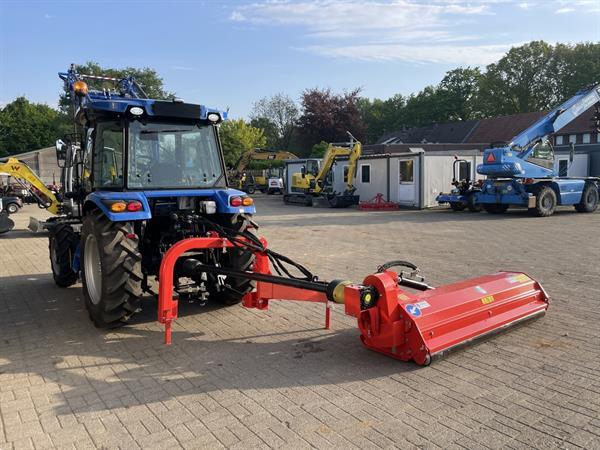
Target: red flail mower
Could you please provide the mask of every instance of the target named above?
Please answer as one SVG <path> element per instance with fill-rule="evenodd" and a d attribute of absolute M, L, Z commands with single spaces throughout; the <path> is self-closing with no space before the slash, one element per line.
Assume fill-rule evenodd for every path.
<path fill-rule="evenodd" d="M 288 270 L 284 271 L 287 276 L 273 275 L 271 268 L 280 273 L 282 256 L 268 249 L 264 239 L 241 237 L 223 237 L 213 232 L 207 237 L 191 238 L 180 241 L 168 250 L 161 264 L 160 273 L 158 321 L 165 326 L 165 344 L 171 344 L 171 323 L 177 318 L 178 302 L 173 296 L 173 271 L 177 259 L 186 252 L 202 249 L 222 249 L 237 247 L 253 250 L 256 258 L 251 271 L 242 272 L 206 264 L 194 259 L 185 259 L 183 270 L 192 277 L 202 273 L 220 274 L 230 277 L 256 280 L 256 289 L 244 297 L 242 305 L 248 308 L 268 309 L 269 300 L 290 300 L 323 303 L 325 307 L 325 327 L 329 328 L 331 303 L 343 304 L 345 313 L 356 318 L 362 342 L 368 348 L 403 361 L 413 360 L 420 365 L 426 365 L 454 350 L 543 315 L 548 307 L 548 296 L 539 283 L 521 272 L 501 272 L 435 288 L 429 285 L 419 276 L 417 267 L 407 261 L 393 261 L 380 266 L 376 273 L 367 276 L 361 283 L 339 280 L 329 282 L 319 281 L 315 276 L 300 278 L 291 276 Z M 402 271 L 392 271 L 391 267 L 404 267 Z"/>
<path fill-rule="evenodd" d="M 379 193 L 368 201 L 363 201 L 359 203 L 358 209 L 364 211 L 392 211 L 399 210 L 399 206 L 397 203 L 385 200 L 383 193 Z"/>

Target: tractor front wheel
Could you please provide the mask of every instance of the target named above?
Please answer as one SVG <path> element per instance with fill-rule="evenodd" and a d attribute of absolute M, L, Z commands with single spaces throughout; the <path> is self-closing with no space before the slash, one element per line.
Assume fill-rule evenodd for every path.
<path fill-rule="evenodd" d="M 138 309 L 142 281 L 141 256 L 138 246 L 138 238 L 135 234 L 131 222 L 111 222 L 101 211 L 95 211 L 84 218 L 81 237 L 82 253 L 81 257 L 82 265 L 82 278 L 85 303 L 91 319 L 97 327 L 109 328 L 124 324 Z"/>
<path fill-rule="evenodd" d="M 79 275 L 74 271 L 72 266 L 74 257 L 79 241 L 79 237 L 70 225 L 59 223 L 50 230 L 49 237 L 49 249 L 52 273 L 56 285 L 60 287 L 68 287 L 76 283 Z"/>

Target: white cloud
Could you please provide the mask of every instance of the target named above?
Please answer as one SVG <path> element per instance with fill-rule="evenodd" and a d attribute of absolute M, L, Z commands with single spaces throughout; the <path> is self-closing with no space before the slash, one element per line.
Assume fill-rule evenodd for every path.
<path fill-rule="evenodd" d="M 556 14 L 561 14 L 573 12 L 574 10 L 573 8 L 565 7 L 563 8 L 561 8 L 555 11 Z"/>
<path fill-rule="evenodd" d="M 314 53 L 326 57 L 335 57 L 360 60 L 379 61 L 399 60 L 406 61 L 481 65 L 494 61 L 508 49 L 510 45 L 490 45 L 487 41 L 477 45 L 481 37 L 464 33 L 479 16 L 494 14 L 489 5 L 494 1 L 435 0 L 427 3 L 414 0 L 372 0 L 368 1 L 348 0 L 325 0 L 307 1 L 268 0 L 239 6 L 230 13 L 230 20 L 251 23 L 258 26 L 282 26 L 297 29 L 301 36 L 314 42 L 297 49 Z"/>
<path fill-rule="evenodd" d="M 518 4 L 518 7 L 522 9 L 529 9 L 531 6 L 531 4 L 526 2 L 523 2 Z"/>
<path fill-rule="evenodd" d="M 397 60 L 418 63 L 431 63 L 481 65 L 486 65 L 498 60 L 513 46 L 519 44 L 493 45 L 417 45 L 395 44 L 367 44 L 368 45 L 340 46 L 311 46 L 305 49 L 322 56 L 359 60 L 364 61 L 390 61 Z"/>

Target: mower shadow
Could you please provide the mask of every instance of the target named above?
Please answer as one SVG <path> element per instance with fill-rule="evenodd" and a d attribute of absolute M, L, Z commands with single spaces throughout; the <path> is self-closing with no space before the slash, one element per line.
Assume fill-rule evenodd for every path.
<path fill-rule="evenodd" d="M 267 313 L 243 310 L 239 305 L 234 313 L 228 308 L 203 308 L 187 303 L 180 303 L 180 320 L 174 325 L 173 346 L 163 345 L 163 329 L 155 322 L 156 304 L 149 300 L 131 325 L 114 330 L 98 330 L 88 319 L 80 288 L 61 289 L 55 286 L 49 274 L 0 278 L 0 309 L 7 311 L 0 319 L 0 382 L 16 383 L 20 379 L 43 378 L 46 383 L 61 385 L 52 402 L 55 414 L 79 413 L 127 407 L 168 400 L 178 396 L 229 390 L 275 389 L 317 385 L 329 385 L 374 379 L 419 369 L 413 363 L 403 363 L 365 349 L 359 339 L 357 330 L 340 323 L 335 331 L 302 328 L 289 319 L 290 313 L 286 312 L 288 329 L 282 329 L 278 318 L 268 318 Z M 237 331 L 234 324 L 241 320 L 244 328 Z"/>

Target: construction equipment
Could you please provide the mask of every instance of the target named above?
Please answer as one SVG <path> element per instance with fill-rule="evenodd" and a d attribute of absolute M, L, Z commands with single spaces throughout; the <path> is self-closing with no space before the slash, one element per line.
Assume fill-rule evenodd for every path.
<path fill-rule="evenodd" d="M 3 204 L 2 198 L 0 198 L 0 234 L 4 234 L 13 229 L 15 224 L 14 223 L 9 217 L 8 211 L 5 210 Z"/>
<path fill-rule="evenodd" d="M 600 197 L 600 177 L 571 177 L 559 176 L 555 168 L 554 151 L 547 136 L 555 133 L 596 104 L 600 104 L 600 84 L 582 90 L 513 138 L 509 144 L 484 150 L 483 163 L 477 166 L 477 172 L 488 177 L 481 186 L 481 191 L 476 193 L 476 200 L 488 213 L 503 213 L 512 205 L 528 207 L 531 214 L 544 217 L 552 215 L 558 205 L 573 205 L 578 212 L 593 212 L 597 209 Z M 574 148 L 572 145 L 569 160 L 571 164 L 574 157 Z"/>
<path fill-rule="evenodd" d="M 43 182 L 28 165 L 15 158 L 10 157 L 5 163 L 0 163 L 0 174 L 7 175 L 11 177 L 33 196 L 41 207 L 46 209 L 53 214 L 58 214 L 60 209 L 60 204 L 54 192 L 47 188 Z"/>
<path fill-rule="evenodd" d="M 356 190 L 354 184 L 357 168 L 357 164 L 362 152 L 362 145 L 349 131 L 350 142 L 329 144 L 323 160 L 309 159 L 301 172 L 292 174 L 292 182 L 283 198 L 285 204 L 300 204 L 308 206 L 312 206 L 322 200 L 329 206 L 335 208 L 341 208 L 359 204 L 359 196 L 354 194 Z M 337 158 L 348 157 L 347 172 L 344 173 L 345 188 L 343 192 L 336 192 L 333 185 L 333 167 L 336 163 Z"/>
<path fill-rule="evenodd" d="M 361 283 L 341 281 L 324 282 L 299 263 L 268 248 L 266 241 L 253 234 L 257 227 L 250 215 L 256 211 L 251 199 L 242 192 L 228 188 L 223 157 L 218 137 L 218 124 L 227 117 L 224 113 L 193 104 L 146 99 L 140 87 L 130 77 L 122 80 L 78 74 L 73 68 L 61 74 L 73 101 L 75 123 L 81 125 L 81 138 L 76 134 L 57 142 L 57 158 L 64 172 L 59 215 L 44 224 L 49 231 L 49 246 L 52 271 L 56 284 L 64 288 L 75 283 L 81 273 L 84 302 L 92 320 L 99 327 L 113 327 L 124 323 L 139 309 L 142 292 L 158 296 L 158 321 L 165 326 L 165 341 L 170 344 L 173 321 L 178 317 L 178 300 L 192 301 L 202 305 L 216 300 L 228 306 L 242 302 L 247 307 L 266 309 L 271 299 L 311 301 L 325 304 L 327 327 L 332 302 L 343 303 L 346 313 L 357 318 L 362 341 L 367 347 L 401 360 L 426 364 L 456 348 L 545 313 L 549 299 L 539 284 L 523 273 L 502 272 L 433 289 L 421 278 L 415 265 L 402 261 L 387 262 Z M 116 82 L 119 90 L 90 90 L 84 79 Z M 158 295 L 148 279 L 157 275 Z M 392 272 L 394 266 L 406 267 L 407 271 Z M 422 291 L 416 294 L 405 291 L 405 287 Z"/>
<path fill-rule="evenodd" d="M 252 149 L 243 153 L 230 171 L 230 178 L 237 181 L 237 188 L 252 195 L 257 189 L 265 193 L 271 194 L 278 189 L 283 190 L 282 172 L 281 167 L 269 167 L 258 170 L 249 168 L 256 161 L 262 161 L 266 162 L 290 160 L 299 158 L 294 154 L 287 151 L 275 151 L 259 149 Z"/>
<path fill-rule="evenodd" d="M 455 156 L 453 163 L 453 173 L 452 184 L 454 187 L 450 193 L 441 193 L 437 196 L 436 201 L 441 204 L 448 203 L 453 211 L 462 211 L 467 208 L 472 212 L 477 212 L 481 211 L 481 205 L 476 202 L 476 193 L 481 191 L 482 180 L 471 180 L 469 170 L 465 171 L 463 176 L 461 176 L 461 168 L 464 167 L 470 168 L 470 162 Z"/>
<path fill-rule="evenodd" d="M 338 280 L 329 282 L 321 281 L 305 268 L 290 260 L 286 260 L 303 274 L 299 277 L 293 277 L 288 270 L 282 270 L 280 255 L 267 248 L 267 242 L 247 233 L 224 233 L 216 227 L 205 237 L 188 239 L 178 242 L 167 251 L 161 265 L 158 310 L 158 321 L 165 326 L 165 344 L 171 344 L 172 325 L 178 314 L 178 300 L 174 297 L 171 281 L 180 256 L 202 249 L 222 250 L 232 248 L 254 252 L 255 260 L 251 270 L 241 271 L 206 264 L 192 257 L 183 262 L 183 270 L 189 277 L 197 279 L 208 273 L 254 281 L 257 288 L 243 297 L 243 307 L 267 310 L 270 300 L 289 300 L 321 303 L 325 304 L 325 329 L 330 327 L 330 308 L 333 303 L 343 304 L 345 313 L 356 318 L 362 342 L 368 348 L 403 361 L 413 361 L 423 366 L 453 351 L 502 331 L 508 328 L 542 316 L 548 308 L 548 296 L 539 284 L 524 273 L 502 272 L 436 288 L 430 287 L 418 273 L 418 267 L 406 261 L 394 261 L 384 264 L 360 283 Z M 409 270 L 396 272 L 389 269 L 399 265 Z M 421 291 L 413 294 L 403 288 Z M 271 267 L 279 274 L 272 275 Z M 207 224 L 201 218 L 199 223 Z"/>
<path fill-rule="evenodd" d="M 359 202 L 358 209 L 364 211 L 392 211 L 400 209 L 398 204 L 390 201 L 385 201 L 383 193 L 377 193 L 376 196 L 367 201 L 363 201 Z"/>

